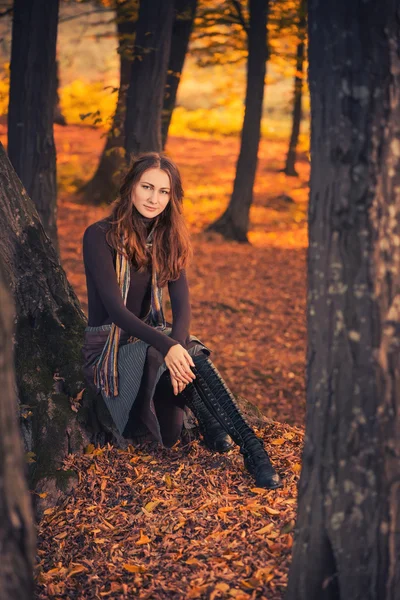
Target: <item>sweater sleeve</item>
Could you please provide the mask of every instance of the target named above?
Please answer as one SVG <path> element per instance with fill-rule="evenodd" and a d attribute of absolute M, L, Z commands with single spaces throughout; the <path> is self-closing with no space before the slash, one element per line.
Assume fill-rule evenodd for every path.
<path fill-rule="evenodd" d="M 113 323 L 129 334 L 136 337 L 153 346 L 165 357 L 171 347 L 180 342 L 148 325 L 125 307 L 113 263 L 113 252 L 106 240 L 105 231 L 95 223 L 86 228 L 83 238 L 83 256 L 85 268 L 90 274 L 95 284 L 98 293 Z"/>
<path fill-rule="evenodd" d="M 191 309 L 188 283 L 185 269 L 183 269 L 180 274 L 179 278 L 176 280 L 168 282 L 168 288 L 170 296 L 173 319 L 171 335 L 173 339 L 178 340 L 180 344 L 186 348 L 186 342 L 189 332 L 191 317 Z"/>

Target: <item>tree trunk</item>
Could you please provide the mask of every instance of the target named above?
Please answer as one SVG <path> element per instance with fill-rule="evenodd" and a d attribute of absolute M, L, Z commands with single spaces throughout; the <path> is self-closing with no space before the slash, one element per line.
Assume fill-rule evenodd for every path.
<path fill-rule="evenodd" d="M 168 133 L 173 111 L 175 107 L 178 88 L 183 69 L 184 63 L 188 48 L 190 36 L 192 31 L 196 12 L 197 0 L 175 0 L 175 6 L 176 12 L 172 32 L 171 46 L 169 59 L 162 117 L 162 148 L 166 144 Z"/>
<path fill-rule="evenodd" d="M 296 162 L 297 147 L 300 129 L 302 114 L 303 71 L 305 54 L 306 20 L 306 0 L 302 0 L 300 6 L 299 13 L 299 23 L 298 28 L 299 42 L 297 46 L 296 63 L 296 73 L 294 79 L 294 94 L 292 120 L 292 129 L 291 134 L 284 172 L 287 176 L 298 176 L 295 166 Z"/>
<path fill-rule="evenodd" d="M 390 0 L 358 2 L 309 0 L 309 69 L 311 100 L 311 186 L 309 211 L 307 401 L 306 438 L 299 489 L 299 503 L 294 550 L 286 600 L 398 600 L 400 596 L 400 501 L 399 461 L 400 457 L 400 250 L 398 225 L 400 220 L 400 65 L 399 51 L 400 25 L 397 3 Z"/>
<path fill-rule="evenodd" d="M 131 77 L 127 95 L 127 111 L 125 123 L 125 135 L 126 159 L 129 164 L 131 156 L 143 151 L 154 151 L 158 152 L 162 150 L 161 127 L 161 118 L 171 41 L 174 10 L 174 0 L 148 0 L 140 3 L 133 63 L 132 64 Z"/>
<path fill-rule="evenodd" d="M 23 447 L 19 427 L 17 405 L 15 390 L 15 377 L 13 360 L 14 302 L 6 286 L 4 267 L 0 265 L 0 354 L 1 358 L 0 373 L 1 394 L 0 399 L 0 544 L 1 550 L 0 573 L 0 598 L 19 600 L 31 600 L 33 596 L 33 570 L 35 551 L 35 533 L 33 522 L 32 504 L 26 481 L 26 464 L 23 454 Z"/>
<path fill-rule="evenodd" d="M 124 123 L 126 112 L 126 95 L 130 78 L 133 48 L 136 27 L 137 13 L 137 2 L 133 0 L 125 0 L 125 2 L 116 2 L 118 40 L 120 61 L 120 83 L 117 104 L 111 128 L 108 134 L 106 143 L 97 169 L 92 179 L 82 187 L 81 192 L 83 192 L 86 203 L 95 205 L 108 204 L 114 200 L 117 194 L 122 173 L 125 167 L 125 147 Z"/>
<path fill-rule="evenodd" d="M 2 232 L 0 239 L 0 258 L 5 266 L 8 285 L 15 300 L 15 364 L 22 431 L 26 452 L 34 452 L 33 461 L 29 466 L 29 487 L 39 492 L 46 492 L 47 496 L 42 499 L 34 495 L 37 516 L 47 506 L 54 504 L 77 480 L 74 472 L 57 471 L 68 452 L 79 452 L 89 443 L 113 442 L 119 444 L 123 443 L 100 396 L 95 397 L 87 390 L 81 398 L 85 383 L 81 369 L 81 350 L 84 332 L 87 321 L 75 293 L 69 284 L 50 240 L 45 234 L 37 212 L 11 165 L 4 150 L 0 144 L 0 221 Z M 74 397 L 79 408 L 76 414 L 70 405 Z"/>
<path fill-rule="evenodd" d="M 56 154 L 53 133 L 54 105 L 56 78 L 56 47 L 59 0 L 15 0 L 13 16 L 8 119 L 8 152 L 11 162 L 38 210 L 44 229 L 58 252 L 58 243 L 56 219 L 57 211 Z"/>
<path fill-rule="evenodd" d="M 257 164 L 257 159 L 260 136 L 261 122 L 264 92 L 264 83 L 266 71 L 267 45 L 267 18 L 269 7 L 269 0 L 249 0 L 249 19 L 247 77 L 246 89 L 245 112 L 241 138 L 240 152 L 237 164 L 233 191 L 230 202 L 225 212 L 213 223 L 207 227 L 206 231 L 216 231 L 222 234 L 225 238 L 242 242 L 248 242 L 247 236 L 249 221 L 249 213 L 253 197 L 253 189 Z"/>
<path fill-rule="evenodd" d="M 65 117 L 62 112 L 60 105 L 59 88 L 59 63 L 56 59 L 55 63 L 56 75 L 55 91 L 54 114 L 54 123 L 62 126 L 66 126 L 67 124 Z"/>

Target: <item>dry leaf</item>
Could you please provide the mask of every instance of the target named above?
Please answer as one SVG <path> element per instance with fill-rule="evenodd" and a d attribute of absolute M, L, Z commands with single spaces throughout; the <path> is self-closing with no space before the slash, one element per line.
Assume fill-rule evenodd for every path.
<path fill-rule="evenodd" d="M 134 573 L 143 573 L 147 571 L 147 569 L 145 566 L 141 565 L 137 565 L 128 563 L 124 563 L 123 566 L 124 569 L 129 572 Z"/>

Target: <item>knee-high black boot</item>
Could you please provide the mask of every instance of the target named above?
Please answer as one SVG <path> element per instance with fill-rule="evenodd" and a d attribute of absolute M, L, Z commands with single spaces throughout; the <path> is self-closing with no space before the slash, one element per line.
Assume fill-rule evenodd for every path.
<path fill-rule="evenodd" d="M 183 398 L 185 403 L 192 411 L 197 419 L 200 432 L 202 434 L 206 447 L 212 451 L 216 451 L 222 454 L 233 448 L 233 444 L 231 439 L 219 422 L 212 414 L 201 400 L 198 395 L 195 388 L 189 384 L 180 394 Z M 170 379 L 169 370 L 163 374 Z"/>
<path fill-rule="evenodd" d="M 206 355 L 193 356 L 195 366 L 192 370 L 196 376 L 194 381 L 188 385 L 186 389 L 193 386 L 197 394 L 193 393 L 189 396 L 189 409 L 194 404 L 193 397 L 195 397 L 197 403 L 202 402 L 230 436 L 240 447 L 240 451 L 243 455 L 245 467 L 255 477 L 257 486 L 272 489 L 281 487 L 281 481 L 272 464 L 261 440 L 255 434 L 253 430 L 248 424 L 236 403 L 235 399 L 216 368 Z"/>

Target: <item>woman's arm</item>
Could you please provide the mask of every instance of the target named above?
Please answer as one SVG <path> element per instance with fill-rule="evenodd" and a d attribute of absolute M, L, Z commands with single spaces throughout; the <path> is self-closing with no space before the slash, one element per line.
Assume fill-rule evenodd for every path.
<path fill-rule="evenodd" d="M 173 320 L 171 336 L 174 340 L 178 340 L 180 344 L 186 348 L 186 341 L 189 334 L 191 315 L 189 288 L 185 269 L 183 269 L 180 274 L 179 278 L 177 280 L 168 282 L 168 288 L 170 297 L 173 316 Z"/>
<path fill-rule="evenodd" d="M 86 228 L 83 238 L 83 256 L 85 268 L 90 274 L 95 283 L 96 288 L 112 322 L 130 335 L 134 336 L 155 347 L 165 357 L 171 347 L 179 343 L 172 336 L 168 336 L 145 323 L 125 307 L 113 263 L 113 253 L 105 238 L 105 231 L 95 223 Z"/>

